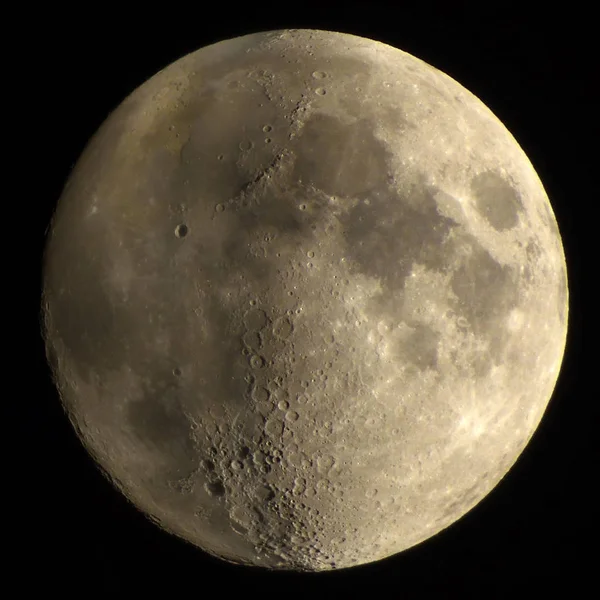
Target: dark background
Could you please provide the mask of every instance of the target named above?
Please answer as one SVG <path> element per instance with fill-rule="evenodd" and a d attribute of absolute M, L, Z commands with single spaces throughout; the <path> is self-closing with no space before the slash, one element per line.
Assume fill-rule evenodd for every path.
<path fill-rule="evenodd" d="M 360 598 L 367 592 L 391 598 L 521 598 L 556 592 L 575 598 L 594 596 L 598 589 L 594 574 L 598 561 L 598 475 L 600 471 L 596 441 L 598 395 L 591 383 L 594 369 L 585 367 L 599 351 L 584 351 L 584 327 L 591 327 L 592 318 L 585 319 L 584 286 L 598 270 L 591 226 L 599 199 L 597 180 L 598 99 L 596 93 L 599 54 L 592 36 L 593 10 L 582 3 L 559 3 L 560 11 L 540 2 L 528 12 L 526 3 L 435 3 L 365 2 L 252 3 L 246 6 L 163 3 L 142 5 L 130 16 L 93 3 L 80 10 L 35 10 L 35 21 L 22 27 L 26 47 L 38 56 L 23 69 L 33 91 L 23 96 L 39 151 L 29 159 L 28 190 L 35 188 L 27 213 L 30 232 L 32 219 L 37 241 L 27 273 L 32 275 L 33 291 L 26 300 L 33 337 L 26 350 L 35 353 L 35 376 L 26 380 L 27 394 L 9 395 L 18 414 L 11 431 L 19 448 L 16 506 L 7 522 L 7 530 L 17 527 L 18 535 L 8 540 L 12 575 L 19 574 L 19 592 L 43 592 L 88 597 L 125 594 L 211 597 L 304 595 L 313 597 Z M 78 441 L 61 408 L 47 371 L 38 325 L 40 259 L 46 226 L 66 179 L 86 143 L 108 114 L 137 86 L 176 59 L 207 44 L 252 32 L 280 28 L 330 29 L 370 37 L 401 48 L 446 72 L 485 102 L 505 124 L 529 156 L 549 194 L 563 237 L 570 278 L 570 327 L 564 363 L 552 401 L 537 432 L 515 466 L 491 494 L 466 516 L 434 538 L 395 557 L 355 569 L 314 575 L 282 573 L 233 566 L 213 558 L 158 529 L 126 502 L 102 477 Z"/>

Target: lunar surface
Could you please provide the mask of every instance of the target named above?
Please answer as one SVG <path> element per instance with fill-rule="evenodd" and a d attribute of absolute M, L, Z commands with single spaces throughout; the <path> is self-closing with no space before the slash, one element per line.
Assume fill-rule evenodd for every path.
<path fill-rule="evenodd" d="M 402 552 L 443 530 L 480 502 L 510 469 L 538 426 L 557 381 L 567 330 L 568 285 L 561 238 L 548 197 L 532 165 L 513 137 L 484 104 L 447 75 L 397 48 L 351 35 L 313 30 L 283 30 L 250 35 L 217 43 L 185 56 L 140 86 L 111 114 L 91 140 L 69 178 L 50 224 L 44 260 L 43 318 L 47 353 L 62 402 L 83 443 L 113 484 L 160 527 L 227 561 L 270 568 L 312 571 L 352 567 Z"/>

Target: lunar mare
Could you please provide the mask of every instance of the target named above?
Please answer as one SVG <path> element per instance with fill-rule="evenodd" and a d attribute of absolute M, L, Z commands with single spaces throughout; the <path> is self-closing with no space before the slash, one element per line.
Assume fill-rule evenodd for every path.
<path fill-rule="evenodd" d="M 218 43 L 181 58 L 139 87 L 111 114 L 87 146 L 68 181 L 51 222 L 44 260 L 43 316 L 47 351 L 63 404 L 83 443 L 114 484 L 139 508 L 164 529 L 228 561 L 271 568 L 313 571 L 349 567 L 385 558 L 428 539 L 464 515 L 490 491 L 510 469 L 538 426 L 556 383 L 566 338 L 568 294 L 565 262 L 559 231 L 547 195 L 531 164 L 511 134 L 479 100 L 444 73 L 399 49 L 352 35 L 312 30 L 291 30 L 254 34 Z"/>

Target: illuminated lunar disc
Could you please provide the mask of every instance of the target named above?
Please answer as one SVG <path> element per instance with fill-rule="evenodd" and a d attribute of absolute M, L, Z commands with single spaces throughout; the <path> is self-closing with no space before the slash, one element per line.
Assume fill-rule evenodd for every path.
<path fill-rule="evenodd" d="M 218 43 L 182 58 L 139 87 L 106 120 L 77 163 L 54 215 L 45 255 L 44 312 L 48 353 L 64 405 L 87 450 L 127 497 L 165 529 L 226 560 L 272 568 L 315 570 L 352 567 L 406 550 L 449 526 L 487 495 L 517 459 L 540 422 L 559 373 L 567 327 L 567 279 L 561 239 L 548 198 L 530 162 L 508 131 L 478 99 L 445 74 L 396 48 L 347 34 L 297 30 L 260 33 Z"/>

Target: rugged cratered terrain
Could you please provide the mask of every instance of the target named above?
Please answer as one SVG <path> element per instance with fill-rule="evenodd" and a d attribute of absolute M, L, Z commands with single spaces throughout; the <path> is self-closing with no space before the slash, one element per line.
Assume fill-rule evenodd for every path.
<path fill-rule="evenodd" d="M 310 571 L 349 567 L 398 553 L 438 533 L 478 503 L 511 467 L 537 427 L 558 377 L 567 327 L 567 274 L 559 232 L 548 198 L 528 159 L 508 131 L 479 100 L 446 75 L 398 49 L 351 35 L 297 29 L 252 35 L 216 44 L 184 57 L 142 85 L 111 114 L 87 147 L 66 186 L 50 227 L 46 252 L 43 308 L 48 353 L 64 405 L 85 446 L 122 492 L 162 527 L 229 561 Z"/>

